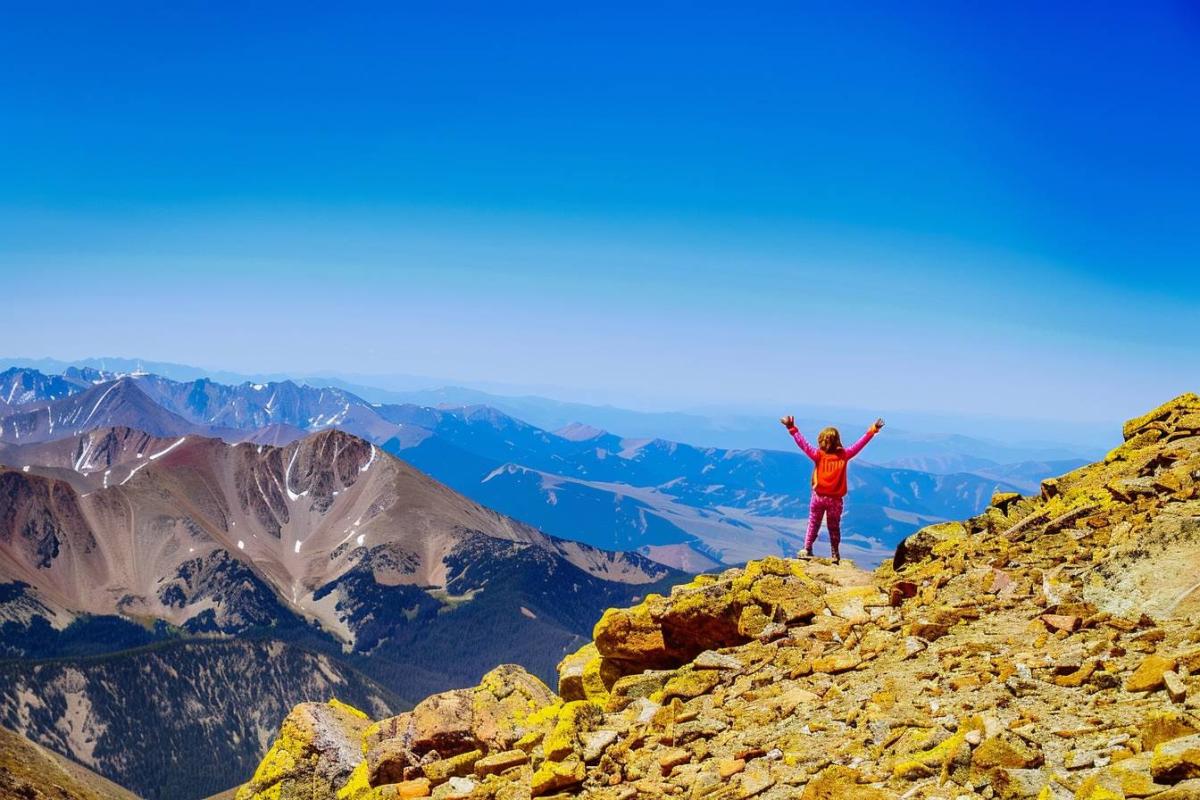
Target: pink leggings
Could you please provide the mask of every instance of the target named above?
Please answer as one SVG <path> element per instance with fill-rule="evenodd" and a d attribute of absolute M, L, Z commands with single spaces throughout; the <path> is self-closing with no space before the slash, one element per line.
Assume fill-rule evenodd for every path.
<path fill-rule="evenodd" d="M 822 522 L 825 517 L 829 535 L 832 553 L 838 553 L 840 544 L 840 523 L 843 510 L 843 498 L 838 496 L 822 495 L 815 492 L 811 496 L 809 521 L 805 544 L 806 550 L 811 550 L 817 538 Z"/>

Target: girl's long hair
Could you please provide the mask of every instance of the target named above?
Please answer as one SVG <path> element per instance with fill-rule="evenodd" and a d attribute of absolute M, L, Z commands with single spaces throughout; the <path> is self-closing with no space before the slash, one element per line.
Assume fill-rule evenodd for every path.
<path fill-rule="evenodd" d="M 827 427 L 820 432 L 818 436 L 818 445 L 821 450 L 828 453 L 835 453 L 843 449 L 839 431 L 833 427 Z"/>

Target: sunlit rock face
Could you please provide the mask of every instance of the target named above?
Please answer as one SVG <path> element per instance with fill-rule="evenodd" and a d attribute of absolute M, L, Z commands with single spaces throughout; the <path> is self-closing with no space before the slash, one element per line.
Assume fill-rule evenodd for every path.
<path fill-rule="evenodd" d="M 1200 398 L 1185 394 L 1125 426 L 1125 441 L 1102 460 L 1046 482 L 1037 496 L 998 492 L 983 515 L 930 527 L 911 536 L 892 562 L 871 573 L 818 560 L 766 559 L 650 594 L 634 607 L 609 609 L 595 624 L 594 641 L 562 660 L 557 695 L 528 691 L 529 682 L 508 671 L 474 689 L 430 697 L 417 710 L 367 727 L 339 798 L 422 797 L 769 798 L 898 800 L 902 798 L 1157 798 L 1171 800 L 1200 796 L 1200 643 L 1193 564 L 1200 555 Z M 300 796 L 256 782 L 242 789 L 238 800 Z M 509 735 L 484 736 L 479 719 Z M 502 695 L 523 698 L 507 706 L 495 702 Z"/>

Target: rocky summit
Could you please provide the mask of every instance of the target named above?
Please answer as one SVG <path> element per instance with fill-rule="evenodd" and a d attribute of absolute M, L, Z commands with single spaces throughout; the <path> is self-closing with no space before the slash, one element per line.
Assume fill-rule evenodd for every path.
<path fill-rule="evenodd" d="M 897 799 L 901 798 L 1083 800 L 1200 798 L 1200 452 L 1200 397 L 1189 393 L 1125 425 L 1123 443 L 1101 461 L 1044 483 L 1036 497 L 999 492 L 984 513 L 965 522 L 934 525 L 909 537 L 890 563 L 869 574 L 846 564 L 771 558 L 694 580 L 628 609 L 609 609 L 595 626 L 594 641 L 561 662 L 557 693 L 519 668 L 504 665 L 487 674 L 478 687 L 434 694 L 406 713 L 376 722 L 337 702 L 297 706 L 238 800 L 575 797 L 614 800 L 645 798 Z"/>

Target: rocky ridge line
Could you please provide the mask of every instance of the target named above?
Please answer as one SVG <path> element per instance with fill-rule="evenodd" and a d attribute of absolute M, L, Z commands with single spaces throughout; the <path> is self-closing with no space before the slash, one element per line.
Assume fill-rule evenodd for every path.
<path fill-rule="evenodd" d="M 965 522 L 931 526 L 908 538 L 892 563 L 869 575 L 850 566 L 772 558 L 697 579 L 629 609 L 609 609 L 596 625 L 593 642 L 561 662 L 558 695 L 516 666 L 497 667 L 477 687 L 431 696 L 407 713 L 374 723 L 338 702 L 297 706 L 239 800 L 442 798 L 511 800 L 534 797 L 628 800 L 656 798 L 862 800 L 1017 798 L 1092 800 L 1200 798 L 1200 434 L 1200 397 L 1188 393 L 1125 425 L 1124 442 L 1103 460 L 1043 484 L 1040 496 L 997 494 L 986 512 Z"/>

